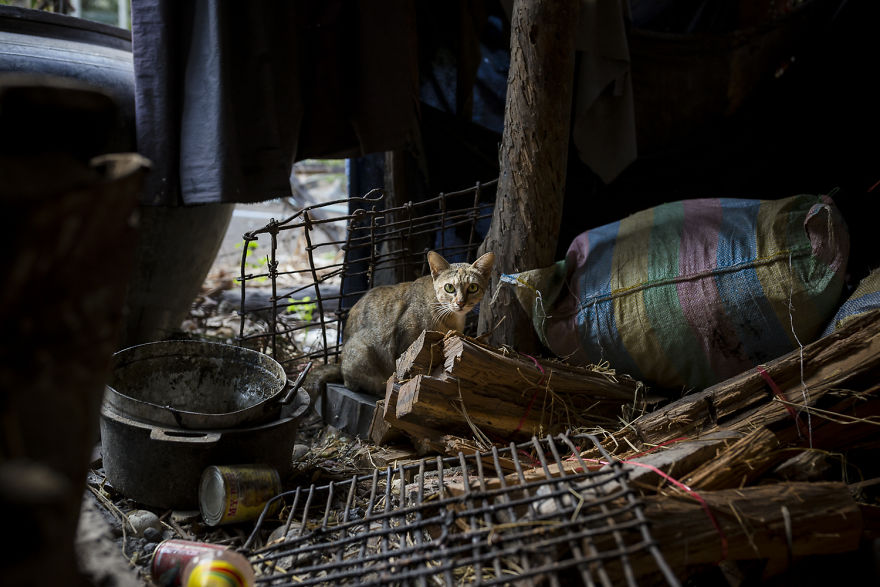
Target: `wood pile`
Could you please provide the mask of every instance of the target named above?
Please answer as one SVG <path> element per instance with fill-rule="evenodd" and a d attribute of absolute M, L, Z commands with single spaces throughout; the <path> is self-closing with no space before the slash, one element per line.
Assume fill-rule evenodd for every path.
<path fill-rule="evenodd" d="M 482 484 L 483 490 L 515 483 L 533 484 L 549 477 L 562 477 L 613 466 L 630 470 L 629 484 L 641 492 L 653 537 L 679 577 L 706 563 L 743 568 L 737 561 L 760 560 L 758 580 L 777 575 L 802 556 L 855 551 L 865 540 L 877 538 L 880 525 L 877 491 L 880 486 L 880 464 L 874 456 L 880 442 L 880 311 L 876 311 L 813 343 L 697 393 L 691 394 L 632 420 L 599 437 L 602 447 L 572 454 L 563 467 L 541 468 Z M 503 354 L 467 337 L 426 334 L 401 357 L 379 412 L 387 429 L 401 431 L 430 449 L 448 453 L 482 446 L 479 430 L 503 440 L 564 429 L 569 423 L 554 410 L 562 403 L 575 414 L 592 413 L 604 429 L 640 391 L 634 381 L 540 361 L 545 373 L 539 373 L 531 359 Z M 636 575 L 656 571 L 650 560 L 630 560 Z M 448 485 L 451 492 L 469 492 L 476 487 L 470 479 Z M 470 428 L 477 445 L 451 435 L 468 436 L 466 428 Z M 547 379 L 553 392 L 543 393 Z"/>
<path fill-rule="evenodd" d="M 490 347 L 473 338 L 454 333 L 445 336 L 439 332 L 425 331 L 398 360 L 396 371 L 388 380 L 385 399 L 379 402 L 371 432 L 371 439 L 378 444 L 384 443 L 396 433 L 407 434 L 419 448 L 444 451 L 448 442 L 456 443 L 455 436 L 475 437 L 483 443 L 521 441 L 536 435 L 551 434 L 575 428 L 604 426 L 616 429 L 620 422 L 642 399 L 642 384 L 630 378 L 618 376 L 611 371 L 570 366 L 556 361 L 540 360 Z"/>

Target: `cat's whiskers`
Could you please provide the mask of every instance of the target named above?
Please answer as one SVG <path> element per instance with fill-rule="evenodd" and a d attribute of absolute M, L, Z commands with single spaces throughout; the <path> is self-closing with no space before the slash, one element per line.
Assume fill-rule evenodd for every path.
<path fill-rule="evenodd" d="M 454 313 L 453 309 L 451 308 L 449 304 L 438 300 L 431 303 L 432 316 L 436 322 L 443 322 L 446 318 Z"/>

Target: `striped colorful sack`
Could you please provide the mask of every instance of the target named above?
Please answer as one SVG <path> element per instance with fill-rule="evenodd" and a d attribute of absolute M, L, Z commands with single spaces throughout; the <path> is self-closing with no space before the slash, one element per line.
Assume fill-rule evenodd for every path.
<path fill-rule="evenodd" d="M 858 286 L 844 303 L 840 307 L 822 334 L 826 335 L 840 328 L 852 320 L 866 313 L 880 309 L 880 269 L 875 269 L 860 282 Z"/>
<path fill-rule="evenodd" d="M 775 201 L 736 199 L 697 199 L 665 204 L 583 233 L 573 240 L 564 261 L 550 267 L 504 278 L 523 286 L 516 293 L 531 316 L 542 342 L 556 355 L 577 364 L 609 362 L 611 367 L 660 388 L 703 388 L 783 354 L 818 337 L 836 309 L 842 289 L 849 244 L 847 229 L 830 197 L 801 195 Z"/>

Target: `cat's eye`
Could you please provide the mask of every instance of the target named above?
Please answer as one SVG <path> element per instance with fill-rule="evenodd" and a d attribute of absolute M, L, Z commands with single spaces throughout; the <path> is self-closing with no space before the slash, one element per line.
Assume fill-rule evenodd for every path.
<path fill-rule="evenodd" d="M 468 287 L 467 289 L 468 293 L 476 293 L 479 289 L 479 285 L 475 283 L 471 283 Z"/>
<path fill-rule="evenodd" d="M 444 290 L 448 293 L 454 293 L 455 291 L 455 289 L 453 285 L 451 284 L 447 284 L 444 286 Z"/>

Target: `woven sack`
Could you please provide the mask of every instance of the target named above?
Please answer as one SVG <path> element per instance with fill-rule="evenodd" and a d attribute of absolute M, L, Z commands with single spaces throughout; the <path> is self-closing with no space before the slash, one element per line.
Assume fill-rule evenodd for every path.
<path fill-rule="evenodd" d="M 564 261 L 550 267 L 503 277 L 505 281 L 518 284 L 517 295 L 531 316 L 542 342 L 558 356 L 577 364 L 604 364 L 660 388 L 701 389 L 815 340 L 836 310 L 842 287 L 849 246 L 847 229 L 833 201 L 826 196 L 800 195 L 779 200 L 697 199 L 664 204 L 578 235 L 571 244 Z"/>
<path fill-rule="evenodd" d="M 844 303 L 840 307 L 822 334 L 827 335 L 843 326 L 852 320 L 869 312 L 880 309 L 880 269 L 875 269 L 860 282 L 858 286 Z"/>

